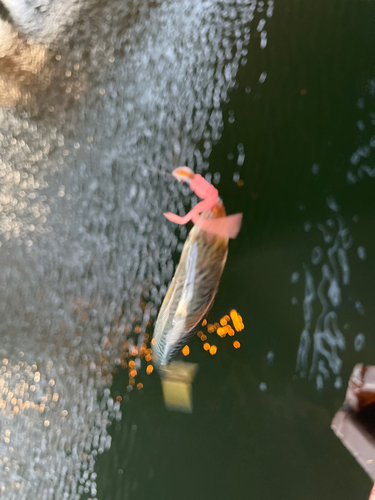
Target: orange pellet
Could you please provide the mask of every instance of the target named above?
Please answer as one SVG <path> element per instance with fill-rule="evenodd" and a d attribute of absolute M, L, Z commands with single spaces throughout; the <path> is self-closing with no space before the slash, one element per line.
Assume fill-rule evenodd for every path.
<path fill-rule="evenodd" d="M 210 348 L 210 344 L 209 343 L 205 343 L 203 346 L 203 347 L 207 352 Z"/>
<path fill-rule="evenodd" d="M 233 345 L 236 349 L 240 348 L 241 344 L 239 343 L 241 342 L 235 341 L 234 340 Z"/>
<path fill-rule="evenodd" d="M 207 340 L 207 336 L 204 334 L 202 334 L 201 337 L 200 337 L 203 342 Z"/>
<path fill-rule="evenodd" d="M 143 384 L 142 383 L 138 383 L 137 385 L 137 389 L 140 390 L 143 388 Z"/>
<path fill-rule="evenodd" d="M 232 310 L 230 313 L 231 318 L 234 326 L 236 330 L 236 331 L 240 332 L 239 331 L 243 330 L 244 326 L 242 321 L 242 317 L 238 314 L 236 310 Z"/>
<path fill-rule="evenodd" d="M 206 326 L 207 325 L 207 321 L 205 318 L 202 322 L 202 326 Z"/>
<path fill-rule="evenodd" d="M 185 356 L 189 355 L 190 351 L 189 345 L 188 347 L 186 344 L 182 350 L 183 355 Z"/>
<path fill-rule="evenodd" d="M 227 331 L 223 329 L 225 328 L 218 328 L 216 333 L 221 337 L 225 337 L 227 332 L 225 332 Z"/>
<path fill-rule="evenodd" d="M 134 386 L 135 384 L 135 380 L 134 379 L 130 379 L 129 381 L 129 385 Z"/>
<path fill-rule="evenodd" d="M 217 347 L 213 345 L 211 346 L 209 351 L 211 355 L 215 355 L 217 351 Z"/>
<path fill-rule="evenodd" d="M 129 366 L 130 368 L 134 368 L 135 364 L 136 363 L 132 360 L 130 361 L 129 362 Z"/>
<path fill-rule="evenodd" d="M 152 365 L 148 365 L 146 371 L 147 374 L 151 374 L 153 372 L 154 368 Z"/>
<path fill-rule="evenodd" d="M 209 324 L 207 327 L 207 329 L 209 333 L 213 333 L 215 331 L 215 327 L 213 325 Z"/>
<path fill-rule="evenodd" d="M 134 369 L 132 369 L 129 374 L 130 376 L 130 377 L 134 378 L 137 374 L 137 371 Z"/>
<path fill-rule="evenodd" d="M 231 326 L 228 326 L 228 332 L 227 332 L 229 336 L 234 336 L 235 334 L 235 332 Z"/>
<path fill-rule="evenodd" d="M 141 327 L 140 326 L 136 326 L 135 329 L 135 333 L 137 333 L 137 334 L 141 332 Z"/>
<path fill-rule="evenodd" d="M 237 317 L 237 311 L 233 309 L 233 310 L 230 311 L 230 316 L 232 320 Z"/>
<path fill-rule="evenodd" d="M 221 318 L 220 322 L 221 326 L 225 326 L 227 325 L 227 321 L 224 317 L 222 318 Z"/>
<path fill-rule="evenodd" d="M 152 357 L 150 354 L 147 354 L 145 357 L 145 358 L 147 362 L 151 361 Z"/>

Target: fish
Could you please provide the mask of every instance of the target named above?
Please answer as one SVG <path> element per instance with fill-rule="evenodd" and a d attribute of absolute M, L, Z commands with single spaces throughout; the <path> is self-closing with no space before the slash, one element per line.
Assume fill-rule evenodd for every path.
<path fill-rule="evenodd" d="M 187 182 L 193 190 L 203 201 L 197 204 L 184 218 L 170 213 L 164 214 L 170 221 L 182 224 L 192 220 L 194 224 L 183 247 L 179 263 L 160 310 L 154 329 L 153 362 L 161 373 L 167 373 L 170 362 L 186 343 L 194 336 L 196 328 L 212 306 L 216 295 L 227 258 L 229 239 L 237 236 L 241 225 L 242 214 L 227 216 L 223 202 L 219 196 L 217 189 L 201 176 L 195 173 L 187 167 L 179 167 L 172 172 L 175 178 L 181 182 Z"/>

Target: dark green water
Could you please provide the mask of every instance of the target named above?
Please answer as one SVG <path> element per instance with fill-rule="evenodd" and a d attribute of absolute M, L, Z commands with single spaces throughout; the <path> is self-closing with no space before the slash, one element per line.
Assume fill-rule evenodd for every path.
<path fill-rule="evenodd" d="M 230 244 L 229 257 L 216 301 L 208 319 L 215 322 L 234 306 L 243 317 L 245 329 L 237 335 L 242 347 L 236 352 L 227 338 L 218 343 L 218 353 L 214 358 L 203 351 L 197 338 L 192 342 L 189 360 L 199 363 L 199 372 L 193 384 L 194 410 L 192 416 L 168 411 L 164 407 L 160 383 L 156 373 L 144 380 L 145 387 L 122 404 L 123 420 L 109 429 L 113 439 L 112 450 L 101 455 L 97 463 L 99 500 L 119 500 L 123 498 L 162 500 L 189 499 L 241 499 L 264 500 L 367 499 L 371 485 L 370 480 L 330 429 L 330 422 L 344 399 L 348 377 L 356 362 L 373 363 L 375 351 L 374 332 L 375 240 L 374 179 L 366 174 L 353 185 L 346 180 L 349 169 L 356 172 L 360 164 L 351 165 L 352 154 L 374 134 L 375 95 L 369 80 L 375 77 L 375 6 L 368 1 L 299 1 L 277 0 L 272 18 L 267 20 L 268 46 L 259 52 L 259 38 L 253 29 L 248 51 L 247 65 L 240 68 L 236 87 L 223 107 L 226 119 L 223 135 L 210 155 L 210 171 L 222 173 L 218 187 L 229 213 L 244 211 L 244 225 L 239 237 Z M 318 225 L 334 219 L 333 235 L 337 233 L 337 216 L 341 217 L 353 240 L 347 253 L 351 280 L 346 286 L 339 272 L 340 304 L 330 308 L 337 313 L 337 324 L 346 341 L 346 350 L 337 356 L 344 361 L 341 372 L 342 388 L 334 388 L 335 376 L 329 368 L 322 388 L 318 391 L 316 376 L 301 378 L 296 368 L 298 347 L 304 326 L 303 305 L 305 294 L 304 266 L 308 267 L 317 288 L 322 276 L 322 263 L 330 262 L 327 256 L 332 243 L 325 243 Z M 125 394 L 126 375 L 117 374 L 112 389 L 112 395 Z M 353 347 L 354 337 L 361 332 L 366 336 L 365 348 L 357 353 Z M 319 264 L 312 264 L 311 255 L 315 246 L 321 246 L 323 257 Z M 323 304 L 314 301 L 312 334 Z M 237 167 L 238 143 L 245 148 L 245 164 Z M 359 245 L 366 249 L 367 258 L 363 261 L 356 256 Z M 244 184 L 241 188 L 233 182 L 234 172 L 239 172 Z M 326 203 L 331 195 L 340 209 L 332 211 Z M 267 364 L 268 351 L 274 352 L 274 365 Z M 364 163 L 374 167 L 374 152 Z M 365 313 L 361 315 L 354 305 L 359 300 Z M 294 271 L 301 275 L 296 283 L 290 283 Z M 265 82 L 258 82 L 262 72 L 268 73 Z M 262 381 L 267 384 L 266 392 L 258 389 Z M 311 345 L 308 357 L 310 370 L 313 349 Z M 319 172 L 311 171 L 314 164 L 319 165 Z M 322 289 L 326 297 L 328 288 L 326 284 Z"/>

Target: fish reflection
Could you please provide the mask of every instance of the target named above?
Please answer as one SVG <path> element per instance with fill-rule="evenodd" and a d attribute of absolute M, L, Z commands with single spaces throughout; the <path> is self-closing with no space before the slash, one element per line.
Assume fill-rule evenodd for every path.
<path fill-rule="evenodd" d="M 186 216 L 181 218 L 171 213 L 165 214 L 168 219 L 178 223 L 183 224 L 192 219 L 195 224 L 188 237 L 183 248 L 181 258 L 174 277 L 162 305 L 155 327 L 155 344 L 153 352 L 155 361 L 159 369 L 164 370 L 174 356 L 189 339 L 193 335 L 194 330 L 213 304 L 227 257 L 229 237 L 236 237 L 240 227 L 241 215 L 226 217 L 225 209 L 216 189 L 199 175 L 195 175 L 188 167 L 180 167 L 172 173 L 178 180 L 188 183 L 192 189 L 203 201 L 196 205 Z"/>

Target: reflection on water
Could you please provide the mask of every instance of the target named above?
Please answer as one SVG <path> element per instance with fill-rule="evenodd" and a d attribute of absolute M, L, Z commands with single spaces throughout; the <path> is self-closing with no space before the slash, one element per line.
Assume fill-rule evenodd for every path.
<path fill-rule="evenodd" d="M 317 388 L 322 389 L 325 381 L 330 380 L 330 370 L 334 376 L 334 385 L 338 390 L 343 384 L 340 376 L 343 355 L 347 345 L 345 338 L 339 326 L 339 316 L 338 311 L 343 302 L 349 303 L 349 297 L 346 290 L 350 282 L 350 269 L 348 252 L 353 244 L 353 240 L 343 218 L 339 213 L 340 208 L 332 196 L 327 196 L 326 201 L 334 217 L 316 226 L 323 239 L 322 244 L 313 248 L 310 263 L 304 266 L 305 292 L 303 303 L 304 329 L 301 335 L 297 358 L 297 370 L 301 377 L 315 377 Z M 357 130 L 359 134 L 357 141 L 359 147 L 350 157 L 351 166 L 346 173 L 347 182 L 353 186 L 362 178 L 375 176 L 374 159 L 375 137 L 370 133 L 375 122 L 375 114 L 371 109 L 369 116 L 370 125 L 366 125 L 362 119 L 357 120 Z M 367 100 L 372 108 L 375 91 L 375 82 L 372 78 L 367 85 Z M 360 332 L 354 339 L 354 351 L 361 351 L 365 342 L 365 336 Z M 362 260 L 366 259 L 366 248 L 358 245 L 356 258 Z M 358 314 L 364 314 L 364 308 L 359 300 L 355 300 L 353 306 Z M 364 98 L 359 98 L 357 104 L 359 111 L 366 107 Z M 314 164 L 311 171 L 314 176 L 319 175 L 319 166 Z M 299 275 L 296 271 L 292 276 L 292 283 L 298 281 Z M 311 271 L 311 264 L 319 268 L 321 273 Z M 311 231 L 311 225 L 308 221 L 305 225 L 305 231 Z M 357 223 L 358 217 L 354 215 L 352 220 Z M 311 367 L 309 360 L 311 356 Z"/>
<path fill-rule="evenodd" d="M 155 316 L 173 272 L 172 254 L 180 242 L 161 215 L 168 210 L 183 214 L 191 198 L 186 190 L 181 193 L 151 168 L 168 172 L 180 164 L 187 164 L 199 172 L 206 171 L 213 142 L 220 138 L 223 126 L 221 106 L 234 82 L 240 64 L 245 65 L 251 22 L 261 23 L 262 47 L 266 46 L 265 16 L 272 16 L 273 4 L 231 1 L 165 2 L 50 2 L 34 4 L 20 0 L 6 0 L 10 21 L 1 21 L 1 32 L 10 45 L 3 45 L 0 129 L 0 233 L 1 245 L 0 262 L 1 345 L 0 462 L 0 490 L 6 499 L 78 499 L 84 493 L 97 497 L 95 457 L 111 445 L 106 426 L 112 421 L 121 419 L 120 401 L 111 399 L 109 391 L 114 366 L 129 353 L 148 351 L 146 329 Z M 128 367 L 137 372 L 136 360 Z"/>
<path fill-rule="evenodd" d="M 47 58 L 47 52 L 45 46 L 33 40 L 28 40 L 19 34 L 13 25 L 6 21 L 0 19 L 0 106 L 14 106 L 20 102 L 26 104 L 37 90 L 45 89 L 50 84 L 50 71 L 44 68 Z"/>
<path fill-rule="evenodd" d="M 307 264 L 304 269 L 305 287 L 305 294 L 303 303 L 304 327 L 301 337 L 297 360 L 297 369 L 303 377 L 307 375 L 316 377 L 317 389 L 322 389 L 325 379 L 329 379 L 331 370 L 336 377 L 335 384 L 336 388 L 341 388 L 341 379 L 339 375 L 342 363 L 340 356 L 346 347 L 345 339 L 338 325 L 336 309 L 342 303 L 342 292 L 340 287 L 349 285 L 350 278 L 347 252 L 352 244 L 348 229 L 345 225 L 342 217 L 336 215 L 335 219 L 328 219 L 324 225 L 318 224 L 318 228 L 322 233 L 324 244 L 320 247 L 314 247 L 311 258 L 312 264 L 320 268 L 320 274 L 317 285 Z M 311 367 L 309 370 L 309 357 L 312 342 L 312 358 Z M 332 203 L 328 206 L 332 207 Z"/>
<path fill-rule="evenodd" d="M 374 134 L 375 116 L 374 100 L 375 96 L 375 79 L 373 78 L 367 82 L 367 91 L 364 97 L 360 97 L 357 102 L 357 106 L 359 111 L 360 117 L 357 122 L 358 140 L 357 139 L 358 147 L 351 156 L 350 161 L 351 165 L 347 172 L 347 180 L 349 184 L 355 184 L 361 179 L 368 177 L 375 177 L 375 136 Z M 370 107 L 371 110 L 368 114 L 363 111 L 366 107 Z"/>

